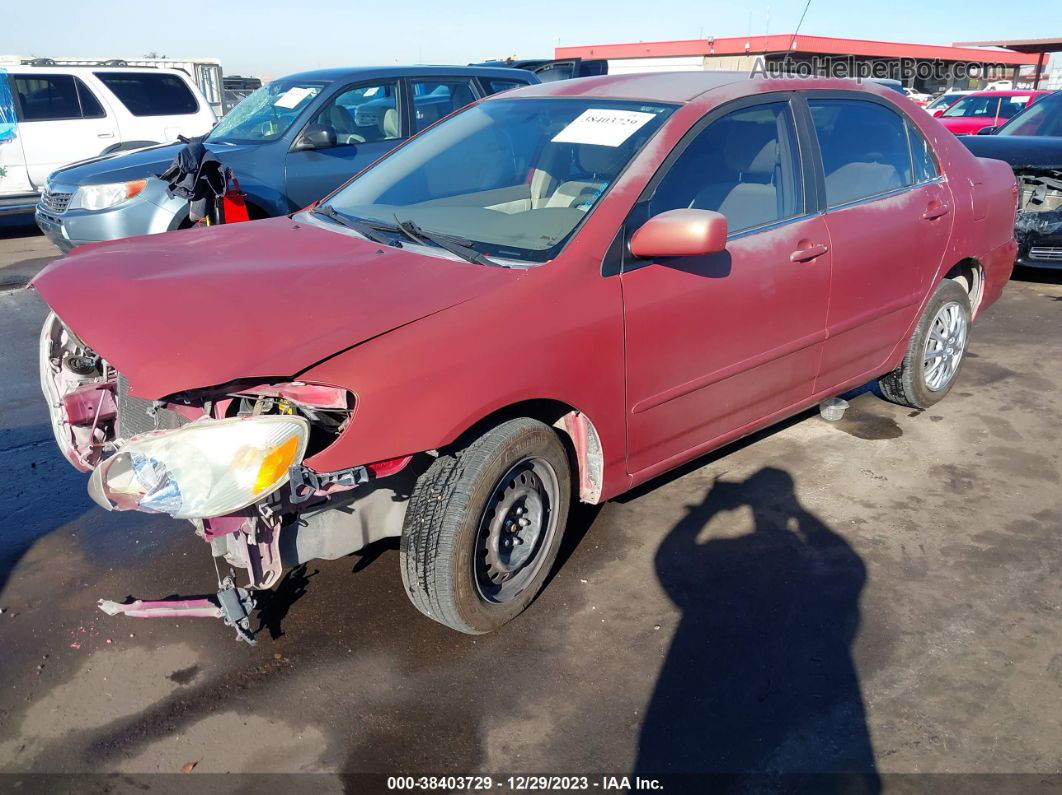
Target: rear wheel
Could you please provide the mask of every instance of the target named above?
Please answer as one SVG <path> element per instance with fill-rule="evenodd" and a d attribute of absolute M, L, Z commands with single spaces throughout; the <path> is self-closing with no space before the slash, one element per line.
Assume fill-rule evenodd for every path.
<path fill-rule="evenodd" d="M 891 401 L 909 407 L 925 409 L 943 399 L 954 385 L 965 355 L 971 314 L 970 298 L 965 289 L 956 282 L 949 279 L 941 282 L 928 304 L 914 332 L 901 366 L 878 381 L 884 396 Z"/>
<path fill-rule="evenodd" d="M 462 448 L 440 456 L 419 479 L 410 500 L 401 539 L 400 558 L 403 580 L 409 598 L 423 614 L 458 631 L 476 635 L 494 630 L 523 611 L 539 591 L 554 563 L 567 518 L 571 492 L 571 478 L 567 453 L 556 432 L 539 421 L 523 418 L 502 423 Z"/>

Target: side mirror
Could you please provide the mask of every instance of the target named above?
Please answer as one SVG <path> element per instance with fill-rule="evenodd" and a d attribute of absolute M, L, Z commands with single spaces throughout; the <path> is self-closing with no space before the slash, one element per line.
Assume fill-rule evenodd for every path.
<path fill-rule="evenodd" d="M 697 209 L 677 209 L 664 212 L 649 219 L 634 233 L 630 241 L 630 252 L 637 257 L 647 259 L 671 257 L 704 256 L 721 252 L 726 248 L 728 230 L 726 217 L 717 212 Z"/>
<path fill-rule="evenodd" d="M 994 135 L 998 130 L 1000 126 L 990 126 L 980 129 L 977 133 L 977 135 Z"/>
<path fill-rule="evenodd" d="M 322 125 L 310 125 L 296 141 L 292 151 L 300 151 L 329 148 L 337 145 L 337 136 L 334 128 Z"/>
<path fill-rule="evenodd" d="M 937 118 L 943 116 L 945 109 L 946 108 L 938 108 L 938 109 L 934 111 L 932 115 Z"/>

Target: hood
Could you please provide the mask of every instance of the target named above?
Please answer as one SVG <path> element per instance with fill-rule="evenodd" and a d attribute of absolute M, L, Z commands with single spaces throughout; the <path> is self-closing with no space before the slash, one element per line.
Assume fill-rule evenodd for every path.
<path fill-rule="evenodd" d="M 241 379 L 289 377 L 345 349 L 520 279 L 522 271 L 488 267 L 377 245 L 358 237 L 283 218 L 176 232 L 79 247 L 43 270 L 31 284 L 72 331 L 128 379 L 132 395 L 151 399 Z"/>
<path fill-rule="evenodd" d="M 943 125 L 947 129 L 955 135 L 972 134 L 985 127 L 993 126 L 994 122 L 993 118 L 969 117 L 953 117 L 949 118 L 939 117 L 938 119 Z"/>
<path fill-rule="evenodd" d="M 157 175 L 166 169 L 185 144 L 171 143 L 132 151 L 118 152 L 74 163 L 59 169 L 52 174 L 51 181 L 58 184 L 73 186 L 122 182 L 143 178 L 150 175 Z M 228 161 L 235 154 L 253 146 L 246 145 L 207 144 L 206 148 L 214 153 L 225 163 L 231 165 Z"/>
<path fill-rule="evenodd" d="M 1017 168 L 1044 168 L 1055 169 L 1062 168 L 1062 137 L 1040 136 L 985 135 L 983 136 L 960 136 L 959 140 L 976 156 L 1002 160 Z"/>

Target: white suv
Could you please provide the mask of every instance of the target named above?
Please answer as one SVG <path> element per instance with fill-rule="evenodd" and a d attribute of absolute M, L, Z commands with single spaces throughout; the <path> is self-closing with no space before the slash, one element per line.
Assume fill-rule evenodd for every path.
<path fill-rule="evenodd" d="M 41 66 L 0 62 L 0 216 L 32 211 L 49 173 L 66 164 L 118 151 L 175 141 L 178 135 L 192 136 L 206 134 L 216 122 L 216 115 L 193 81 L 181 70 L 131 67 Z"/>

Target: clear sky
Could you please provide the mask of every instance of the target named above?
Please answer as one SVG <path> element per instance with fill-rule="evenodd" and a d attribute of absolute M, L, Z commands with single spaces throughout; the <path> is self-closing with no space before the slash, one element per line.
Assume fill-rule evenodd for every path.
<path fill-rule="evenodd" d="M 805 0 L 740 3 L 711 0 L 563 0 L 485 2 L 481 0 L 390 0 L 354 3 L 343 0 L 309 3 L 275 0 L 199 3 L 123 2 L 119 0 L 4 0 L 0 14 L 0 54 L 47 56 L 130 57 L 155 52 L 173 57 L 219 57 L 226 73 L 273 77 L 315 67 L 404 63 L 462 63 L 500 56 L 549 57 L 557 46 L 794 32 Z M 1062 37 L 1062 2 L 1047 0 L 1002 3 L 997 0 L 874 0 L 812 0 L 801 31 L 806 34 L 936 44 L 989 39 Z"/>

